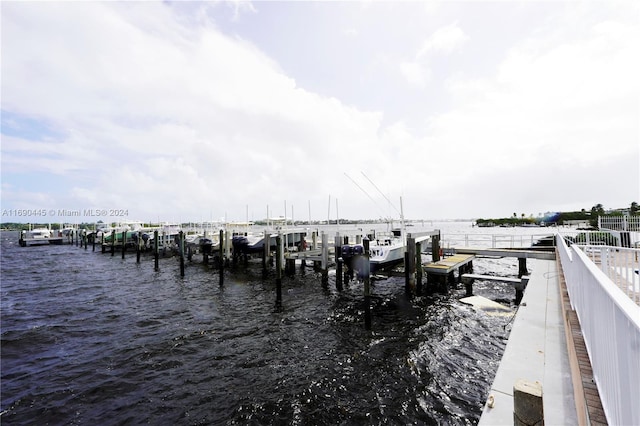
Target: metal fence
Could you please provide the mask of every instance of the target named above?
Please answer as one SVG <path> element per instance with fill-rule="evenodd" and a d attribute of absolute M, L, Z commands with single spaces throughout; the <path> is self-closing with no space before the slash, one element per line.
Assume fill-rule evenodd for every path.
<path fill-rule="evenodd" d="M 572 307 L 576 311 L 580 324 L 604 410 L 609 424 L 632 425 L 640 424 L 640 406 L 637 402 L 640 395 L 640 307 L 631 300 L 589 257 L 576 243 L 568 247 L 563 237 L 557 234 L 556 243 Z M 605 257 L 612 251 L 620 248 L 599 246 L 592 249 L 599 252 L 601 263 L 604 248 Z M 587 253 L 592 246 L 585 246 Z M 605 263 L 610 261 L 607 256 Z"/>
<path fill-rule="evenodd" d="M 528 248 L 534 246 L 540 241 L 550 237 L 550 233 L 545 234 L 520 235 L 514 234 L 442 234 L 441 246 L 445 248 L 454 248 L 467 247 L 480 248 L 507 248 L 511 249 L 518 248 Z M 551 239 L 549 243 L 554 243 Z"/>
<path fill-rule="evenodd" d="M 606 276 L 636 304 L 640 306 L 640 249 L 635 249 L 620 247 L 615 247 L 600 245 L 579 245 L 580 249 L 586 254 L 588 258 L 604 272 Z"/>
<path fill-rule="evenodd" d="M 607 229 L 619 231 L 640 231 L 640 216 L 634 215 L 636 216 L 598 216 L 598 229 Z"/>

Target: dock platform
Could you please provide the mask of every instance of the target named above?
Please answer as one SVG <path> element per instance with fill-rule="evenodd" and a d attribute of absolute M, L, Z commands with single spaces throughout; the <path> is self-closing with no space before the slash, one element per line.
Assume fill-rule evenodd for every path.
<path fill-rule="evenodd" d="M 535 259 L 532 266 L 532 271 L 524 297 L 516 315 L 506 348 L 488 396 L 494 402 L 485 404 L 479 425 L 501 425 L 514 423 L 514 386 L 518 380 L 523 379 L 533 383 L 538 382 L 542 387 L 542 399 L 545 424 L 579 424 L 576 408 L 569 355 L 565 335 L 557 266 L 555 261 Z"/>
<path fill-rule="evenodd" d="M 468 264 L 473 261 L 476 255 L 470 254 L 458 254 L 445 258 L 435 262 L 431 262 L 424 265 L 424 271 L 429 274 L 440 275 L 447 275 L 455 270 Z"/>

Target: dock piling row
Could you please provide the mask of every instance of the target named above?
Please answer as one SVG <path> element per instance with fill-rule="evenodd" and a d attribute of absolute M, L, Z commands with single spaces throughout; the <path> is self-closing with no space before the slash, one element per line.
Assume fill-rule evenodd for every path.
<path fill-rule="evenodd" d="M 260 253 L 263 279 L 268 278 L 270 266 L 275 261 L 276 297 L 276 309 L 282 309 L 282 285 L 283 275 L 294 276 L 298 258 L 303 272 L 308 258 L 312 260 L 316 271 L 320 272 L 322 288 L 328 289 L 330 258 L 336 274 L 336 291 L 343 292 L 343 285 L 353 279 L 355 271 L 363 284 L 365 327 L 368 331 L 372 327 L 371 300 L 371 281 L 372 255 L 370 235 L 365 238 L 356 235 L 355 241 L 362 244 L 358 259 L 342 257 L 348 248 L 350 237 L 336 232 L 333 242 L 334 252 L 330 254 L 328 233 L 322 232 L 318 238 L 317 232 L 312 232 L 310 253 L 305 240 L 306 233 L 296 236 L 289 234 L 285 239 L 281 230 L 275 238 L 275 254 L 271 245 L 272 233 L 265 231 Z M 440 231 L 436 230 L 427 234 L 431 239 L 431 262 L 422 263 L 422 246 L 426 243 L 425 234 L 408 234 L 403 255 L 405 291 L 408 296 L 422 295 L 424 283 L 429 292 L 448 292 L 451 287 L 456 288 L 459 283 L 464 283 L 466 296 L 473 295 L 473 280 L 478 279 L 491 279 L 514 284 L 516 305 L 521 300 L 528 280 L 527 257 L 551 256 L 524 250 L 507 252 L 496 249 L 478 249 L 477 254 L 518 257 L 518 275 L 522 279 L 480 276 L 473 274 L 473 261 L 477 252 L 467 248 L 441 250 L 440 244 Z M 186 243 L 186 232 L 181 229 L 176 237 L 169 234 L 159 235 L 157 228 L 153 233 L 152 248 L 155 270 L 159 271 L 159 254 L 161 245 L 164 253 L 173 246 L 178 255 L 180 276 L 185 277 L 185 257 L 192 263 L 194 254 L 203 254 L 203 264 L 208 265 L 212 249 L 194 242 Z M 139 263 L 148 238 L 139 231 L 130 235 L 128 242 L 126 230 L 118 234 L 114 229 L 109 235 L 101 234 L 101 247 L 103 254 L 108 246 L 113 257 L 117 248 L 120 252 L 124 260 L 128 244 L 134 245 L 136 252 L 136 263 Z M 248 265 L 251 254 L 231 249 L 231 234 L 220 229 L 217 255 L 213 255 L 220 274 L 219 283 L 223 287 L 225 266 L 232 258 L 235 266 L 241 258 L 241 264 Z M 69 233 L 69 239 L 81 247 L 88 248 L 88 233 L 76 230 Z M 97 236 L 92 234 L 92 243 L 94 252 Z M 289 250 L 295 244 L 297 249 Z M 423 283 L 423 273 L 426 277 Z"/>

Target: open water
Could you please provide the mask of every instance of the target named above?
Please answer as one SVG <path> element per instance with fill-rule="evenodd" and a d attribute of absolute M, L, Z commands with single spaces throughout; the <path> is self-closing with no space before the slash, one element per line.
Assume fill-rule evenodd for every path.
<path fill-rule="evenodd" d="M 159 271 L 154 271 L 152 256 L 144 256 L 138 265 L 133 253 L 124 258 L 71 246 L 19 247 L 17 232 L 1 232 L 1 396 L 0 421 L 3 425 L 136 424 L 227 425 L 242 424 L 324 425 L 345 424 L 477 424 L 508 337 L 510 317 L 491 317 L 459 302 L 465 289 L 413 298 L 405 296 L 403 277 L 376 279 L 372 284 L 372 331 L 364 330 L 363 283 L 350 281 L 340 293 L 335 288 L 335 275 L 330 275 L 328 288 L 322 287 L 320 274 L 309 268 L 283 280 L 283 310 L 275 310 L 275 277 L 262 278 L 260 263 L 226 269 L 222 286 L 217 269 L 201 264 L 199 256 L 186 267 L 185 278 L 180 277 L 177 258 L 161 258 Z M 517 259 L 479 259 L 474 262 L 476 272 L 517 277 Z M 511 287 L 495 282 L 475 283 L 474 293 L 508 304 L 514 295 Z"/>

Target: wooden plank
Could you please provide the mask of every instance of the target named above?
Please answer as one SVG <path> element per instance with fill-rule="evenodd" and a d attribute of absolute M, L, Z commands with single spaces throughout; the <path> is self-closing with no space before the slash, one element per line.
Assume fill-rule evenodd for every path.
<path fill-rule="evenodd" d="M 424 270 L 429 273 L 436 274 L 448 274 L 459 267 L 468 263 L 472 261 L 475 257 L 475 255 L 463 254 L 456 254 L 456 255 L 440 260 L 436 262 L 431 262 L 424 266 Z"/>
<path fill-rule="evenodd" d="M 462 277 L 463 279 L 467 278 L 472 279 L 489 280 L 505 282 L 518 284 L 522 282 L 522 279 L 518 278 L 502 277 L 498 276 L 494 276 L 475 274 L 463 274 Z"/>

